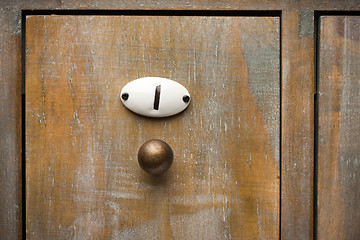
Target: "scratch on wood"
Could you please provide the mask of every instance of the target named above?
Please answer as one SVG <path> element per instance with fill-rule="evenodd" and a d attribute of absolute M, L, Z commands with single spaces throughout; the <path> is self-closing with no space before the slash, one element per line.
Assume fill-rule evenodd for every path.
<path fill-rule="evenodd" d="M 73 115 L 73 119 L 70 124 L 69 126 L 71 131 L 71 134 L 74 138 L 74 140 L 72 144 L 74 146 L 77 140 L 77 134 L 76 128 L 75 130 L 76 125 L 80 125 L 80 121 L 77 110 L 76 109 L 75 100 L 75 96 L 73 82 L 73 70 L 75 67 L 76 66 L 72 66 L 69 70 L 68 79 L 69 88 L 71 93 L 72 101 Z M 70 62 L 70 59 L 69 60 Z"/>
<path fill-rule="evenodd" d="M 40 120 L 41 128 L 43 123 L 46 128 L 46 113 L 45 108 L 46 110 L 45 101 L 45 86 L 44 67 L 44 57 L 48 49 L 48 38 L 47 31 L 46 18 L 44 15 L 44 28 L 45 38 L 45 42 L 43 46 L 43 50 L 41 53 L 41 80 L 42 94 L 41 98 L 42 104 L 42 112 L 40 118 Z"/>
<path fill-rule="evenodd" d="M 73 85 L 72 68 L 69 72 L 69 86 L 71 93 L 72 100 L 73 112 L 73 116 L 75 121 L 79 124 L 80 122 L 77 111 L 76 112 L 75 105 L 75 97 Z"/>
<path fill-rule="evenodd" d="M 257 222 L 259 234 L 259 238 L 260 240 L 262 239 L 261 235 L 262 231 L 260 218 L 259 205 L 259 201 L 257 197 L 256 200 L 256 208 Z"/>
<path fill-rule="evenodd" d="M 44 46 L 47 50 L 48 44 L 48 36 L 47 29 L 46 20 L 46 16 L 44 16 L 44 27 L 45 37 L 45 41 L 46 45 Z"/>
<path fill-rule="evenodd" d="M 41 89 L 42 87 L 41 92 L 42 90 L 41 94 L 42 108 L 42 112 L 40 116 L 40 122 L 41 128 L 43 122 L 46 128 L 46 122 L 45 105 L 45 88 L 44 71 L 44 56 L 42 52 L 41 57 Z"/>
<path fill-rule="evenodd" d="M 250 159 L 245 162 L 248 164 L 249 164 L 251 170 L 252 164 L 252 159 L 251 152 L 250 150 L 249 158 Z"/>

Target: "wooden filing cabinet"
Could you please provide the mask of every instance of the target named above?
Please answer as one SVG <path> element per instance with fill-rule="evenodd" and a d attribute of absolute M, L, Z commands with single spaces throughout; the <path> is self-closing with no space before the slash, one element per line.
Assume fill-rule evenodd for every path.
<path fill-rule="evenodd" d="M 104 3 L 92 8 L 109 10 L 92 10 L 91 3 L 65 3 L 60 9 L 83 8 L 75 11 L 56 10 L 50 2 L 46 11 L 23 11 L 23 53 L 8 44 L 21 44 L 4 34 L 6 56 L 16 59 L 22 55 L 24 88 L 22 95 L 14 90 L 18 99 L 14 100 L 8 95 L 3 95 L 5 111 L 15 101 L 24 111 L 9 112 L 6 116 L 23 116 L 22 123 L 7 130 L 22 129 L 23 142 L 13 143 L 20 152 L 4 151 L 10 142 L 1 143 L 5 170 L 18 169 L 10 174 L 1 174 L 0 183 L 5 192 L 0 200 L 0 207 L 5 213 L 0 220 L 1 238 L 56 239 L 279 239 L 356 239 L 360 237 L 359 228 L 359 151 L 359 29 L 358 4 L 352 2 L 322 4 L 302 1 L 280 5 L 265 2 L 242 5 L 238 2 L 216 3 L 195 1 L 184 5 L 168 1 L 161 6 L 150 4 L 146 7 L 131 3 L 119 3 L 120 10 Z M 128 81 L 147 76 L 158 76 L 175 80 L 187 88 L 192 96 L 190 106 L 183 112 L 173 117 L 157 119 L 143 117 L 127 110 L 120 102 L 120 90 Z M 158 176 L 148 175 L 137 164 L 137 151 L 144 142 L 154 138 L 165 140 L 174 150 L 174 163 L 165 174 Z M 14 66 L 3 61 L 3 70 L 8 72 L 21 64 L 20 59 Z M 10 160 L 13 155 L 21 163 L 21 148 L 23 163 L 15 166 Z M 8 139 L 22 139 L 20 134 L 8 135 Z M 24 3 L 20 9 L 39 8 Z M 21 80 L 21 69 L 17 69 L 16 79 Z M 3 83 L 12 86 L 6 74 Z M 323 10 L 352 10 L 344 13 Z M 5 125 L 12 119 L 1 117 Z"/>

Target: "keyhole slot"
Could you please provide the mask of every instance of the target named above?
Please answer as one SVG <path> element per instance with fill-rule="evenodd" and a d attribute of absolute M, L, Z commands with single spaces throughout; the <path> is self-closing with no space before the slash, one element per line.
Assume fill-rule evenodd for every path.
<path fill-rule="evenodd" d="M 157 85 L 159 86 L 156 86 L 155 91 L 154 106 L 154 109 L 157 110 L 159 109 L 160 97 L 161 89 L 161 85 Z"/>

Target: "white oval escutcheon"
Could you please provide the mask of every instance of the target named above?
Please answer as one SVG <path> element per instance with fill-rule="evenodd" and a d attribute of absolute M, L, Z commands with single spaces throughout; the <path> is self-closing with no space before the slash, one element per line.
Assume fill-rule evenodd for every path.
<path fill-rule="evenodd" d="M 174 115 L 184 110 L 190 104 L 190 95 L 186 88 L 179 83 L 169 79 L 157 77 L 144 77 L 132 81 L 126 84 L 121 91 L 120 98 L 123 104 L 130 110 L 138 114 L 149 117 L 166 117 Z"/>

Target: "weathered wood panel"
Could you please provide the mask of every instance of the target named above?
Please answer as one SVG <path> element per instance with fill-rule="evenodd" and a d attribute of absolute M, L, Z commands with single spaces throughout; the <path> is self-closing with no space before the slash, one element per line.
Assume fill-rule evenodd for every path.
<path fill-rule="evenodd" d="M 27 238 L 32 239 L 80 239 L 84 238 L 159 239 L 279 239 L 280 167 L 280 22 L 278 17 L 210 17 L 74 16 L 29 16 L 27 20 L 26 39 L 26 175 Z M 192 96 L 192 102 L 186 111 L 176 117 L 155 120 L 141 117 L 130 112 L 120 103 L 119 94 L 122 86 L 129 81 L 144 76 L 159 76 L 176 80 L 188 88 Z M 173 165 L 166 174 L 158 178 L 150 176 L 141 170 L 136 161 L 137 152 L 142 143 L 152 138 L 164 139 L 174 149 L 175 157 Z"/>
<path fill-rule="evenodd" d="M 314 127 L 314 94 L 315 90 L 314 83 L 314 46 L 313 29 L 314 23 L 313 12 L 309 11 L 304 11 L 300 12 L 287 12 L 282 15 L 282 85 L 282 142 L 281 197 L 281 234 L 282 239 L 313 239 L 313 233 L 313 155 L 314 149 L 313 145 L 314 141 L 313 135 Z"/>
<path fill-rule="evenodd" d="M 89 9 L 113 9 L 117 10 L 122 9 L 166 9 L 183 9 L 190 10 L 194 9 L 205 10 L 284 10 L 288 11 L 311 10 L 359 10 L 359 5 L 358 1 L 350 0 L 342 0 L 344 1 L 332 0 L 323 1 L 319 0 L 298 0 L 294 1 L 284 0 L 275 1 L 271 0 L 259 0 L 255 1 L 243 0 L 223 0 L 219 1 L 207 0 L 189 0 L 185 3 L 177 0 L 145 1 L 132 0 L 124 1 L 102 0 L 104 1 L 88 0 L 45 0 L 41 2 L 34 0 L 3 0 L 0 5 L 4 11 L 5 10 L 15 9 L 17 11 L 23 9 L 47 9 L 51 10 L 58 9 L 74 9 L 78 10 Z"/>
<path fill-rule="evenodd" d="M 320 41 L 319 84 L 319 110 L 318 155 L 318 239 L 360 239 L 360 158 L 360 75 L 360 17 L 352 16 L 325 16 L 321 18 Z"/>
<path fill-rule="evenodd" d="M 20 49 L 21 9 L 46 9 L 50 10 L 57 9 L 65 10 L 71 9 L 184 9 L 219 10 L 223 9 L 252 10 L 282 10 L 283 18 L 282 23 L 286 32 L 287 18 L 295 18 L 304 11 L 323 10 L 360 10 L 359 1 L 345 0 L 341 1 L 335 0 L 322 1 L 318 0 L 302 0 L 294 1 L 282 0 L 278 1 L 264 0 L 255 1 L 241 0 L 222 1 L 204 0 L 190 0 L 185 2 L 176 0 L 150 1 L 140 1 L 136 0 L 122 1 L 104 0 L 100 1 L 88 0 L 63 0 L 59 1 L 49 0 L 38 1 L 28 0 L 1 0 L 0 5 L 0 50 L 1 54 L 0 61 L 0 94 L 1 98 L 0 111 L 0 135 L 4 136 L 0 145 L 0 164 L 4 170 L 0 172 L 0 185 L 2 190 L 0 198 L 0 239 L 21 239 L 21 208 L 21 170 L 20 157 L 21 153 L 20 134 L 14 134 L 21 132 L 20 115 L 14 109 L 19 106 L 20 98 Z M 288 141 L 287 145 L 282 145 L 283 160 L 294 164 L 298 162 L 297 166 L 304 166 L 295 170 L 288 168 L 283 169 L 282 174 L 283 187 L 282 192 L 286 192 L 290 195 L 294 194 L 291 187 L 287 186 L 286 182 L 294 174 L 303 178 L 308 178 L 307 174 L 296 173 L 295 171 L 308 171 L 303 160 L 310 158 L 308 148 L 293 144 L 291 148 L 285 147 L 292 142 L 292 138 L 309 138 L 307 130 L 299 131 L 299 124 L 304 121 L 300 118 L 292 118 L 292 111 L 282 111 L 283 119 L 291 119 L 292 123 L 298 131 L 288 131 L 288 135 L 282 134 L 282 140 Z M 282 237 L 289 236 L 285 239 L 295 239 L 290 236 L 299 236 L 308 231 L 308 226 L 306 222 L 311 221 L 307 214 L 299 214 L 299 209 L 288 206 L 295 206 L 302 200 L 283 196 L 282 203 L 284 207 L 282 211 L 282 219 L 286 220 L 282 226 Z M 283 54 L 283 79 L 291 79 L 291 81 L 283 81 L 283 92 L 285 88 L 293 89 L 282 96 L 282 102 L 293 106 L 294 98 L 287 99 L 296 88 L 298 82 L 296 77 L 292 78 L 292 69 L 302 68 L 298 65 L 305 63 L 305 59 L 301 60 L 305 55 L 288 58 L 288 54 Z M 294 188 L 298 197 L 309 200 L 308 191 L 310 186 L 304 184 L 308 180 L 303 179 L 301 187 Z M 296 52 L 291 43 L 295 34 L 284 34 L 283 41 L 290 44 L 282 47 L 283 52 Z M 298 46 L 303 46 L 309 44 L 307 38 L 297 38 Z M 313 212 L 310 208 L 304 209 L 300 212 Z M 312 19 L 312 15 L 306 15 L 304 19 Z M 292 28 L 296 31 L 295 22 L 288 30 Z M 284 114 L 290 114 L 289 118 Z M 312 173 L 308 176 L 312 179 Z M 291 176 L 285 179 L 285 175 Z M 305 226 L 305 230 L 299 226 Z M 308 129 L 306 125 L 301 126 Z"/>
<path fill-rule="evenodd" d="M 0 239 L 18 239 L 21 235 L 21 219 L 22 203 L 21 184 L 22 180 L 21 167 L 21 158 L 22 154 L 21 145 L 21 97 L 20 93 L 21 89 L 20 85 L 21 81 L 20 46 L 20 39 L 0 32 L 0 67 L 2 71 L 0 69 L 0 148 Z M 9 61 L 13 64 L 9 70 Z"/>

